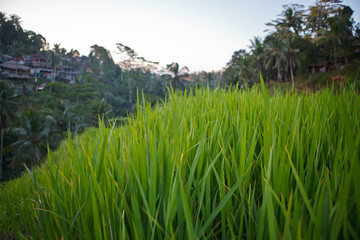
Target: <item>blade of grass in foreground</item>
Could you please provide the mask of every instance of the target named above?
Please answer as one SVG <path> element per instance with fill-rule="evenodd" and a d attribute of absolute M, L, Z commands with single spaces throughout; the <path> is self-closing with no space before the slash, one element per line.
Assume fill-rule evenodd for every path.
<path fill-rule="evenodd" d="M 310 214 L 311 220 L 313 222 L 315 222 L 315 215 L 310 203 L 303 185 L 301 181 L 294 165 L 292 162 L 291 157 L 286 146 L 285 145 L 285 149 L 288 155 L 288 159 L 296 181 L 298 187 L 302 197 L 303 197 L 305 204 Z"/>
<path fill-rule="evenodd" d="M 213 211 L 198 233 L 195 235 L 200 238 L 205 232 L 210 225 L 214 220 L 219 213 L 225 205 L 230 199 L 236 190 L 239 188 L 245 177 L 251 169 L 252 165 L 246 170 L 246 171 L 244 175 L 239 179 L 237 181 L 231 188 L 227 194 L 226 194 L 222 200 Z"/>

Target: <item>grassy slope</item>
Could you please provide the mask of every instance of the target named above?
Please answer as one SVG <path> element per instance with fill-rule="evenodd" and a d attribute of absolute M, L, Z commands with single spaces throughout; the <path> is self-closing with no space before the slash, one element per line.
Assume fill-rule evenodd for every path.
<path fill-rule="evenodd" d="M 358 180 L 360 137 L 360 96 L 354 91 L 348 90 L 335 94 L 329 89 L 313 94 L 286 94 L 276 93 L 272 96 L 255 88 L 248 92 L 233 92 L 199 90 L 187 97 L 174 93 L 162 107 L 138 106 L 138 116 L 131 120 L 129 125 L 119 128 L 107 128 L 102 124 L 99 129 L 91 129 L 76 139 L 65 141 L 58 151 L 50 154 L 45 166 L 3 186 L 0 193 L 0 233 L 18 238 L 23 234 L 46 239 L 64 238 L 99 239 L 124 238 L 138 239 L 165 238 L 188 239 L 196 237 L 217 238 L 271 238 L 356 238 L 360 233 L 360 184 Z"/>

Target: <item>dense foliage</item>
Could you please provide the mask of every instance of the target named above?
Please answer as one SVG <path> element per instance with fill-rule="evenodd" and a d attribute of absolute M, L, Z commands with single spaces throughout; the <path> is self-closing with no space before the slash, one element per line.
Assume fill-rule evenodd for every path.
<path fill-rule="evenodd" d="M 352 17 L 353 11 L 349 6 L 344 5 L 338 0 L 317 0 L 314 4 L 304 11 L 304 6 L 296 4 L 284 5 L 284 10 L 277 19 L 266 24 L 271 27 L 270 32 L 264 39 L 258 37 L 254 37 L 249 46 L 249 51 L 242 49 L 235 51 L 223 75 L 224 84 L 233 84 L 238 83 L 240 86 L 245 84 L 250 85 L 259 81 L 259 71 L 263 74 L 265 81 L 283 82 L 284 81 L 292 82 L 293 88 L 295 84 L 294 76 L 308 72 L 314 73 L 318 71 L 327 71 L 333 69 L 339 70 L 341 66 L 353 63 L 360 57 L 358 50 L 360 49 L 360 25 L 355 23 Z"/>
<path fill-rule="evenodd" d="M 42 36 L 22 28 L 20 17 L 13 15 L 8 16 L 0 11 L 0 51 L 1 63 L 7 57 L 32 67 L 31 56 L 38 55 L 42 57 L 41 67 L 54 72 L 50 77 L 42 72 L 32 74 L 30 80 L 0 80 L 0 114 L 1 118 L 0 181 L 4 181 L 17 176 L 25 170 L 24 163 L 29 167 L 41 163 L 47 151 L 47 147 L 54 150 L 63 138 L 67 136 L 68 131 L 72 134 L 80 133 L 87 127 L 97 126 L 99 117 L 112 121 L 122 119 L 136 110 L 136 95 L 138 91 L 144 92 L 147 100 L 154 103 L 159 100 L 164 99 L 167 85 L 171 79 L 167 77 L 162 77 L 151 72 L 146 66 L 130 64 L 135 60 L 142 59 L 129 46 L 125 48 L 133 53 L 127 61 L 129 68 L 122 68 L 114 62 L 109 50 L 96 44 L 90 47 L 90 52 L 88 56 L 81 56 L 77 50 L 72 49 L 68 51 L 59 44 L 54 44 L 53 48 L 49 50 L 49 45 Z M 56 73 L 56 68 L 70 67 L 74 74 L 71 82 L 62 75 Z"/>
<path fill-rule="evenodd" d="M 231 239 L 243 238 L 250 239 L 292 239 L 296 238 L 313 239 L 356 239 L 359 235 L 360 186 L 358 182 L 360 138 L 360 100 L 357 92 L 349 89 L 340 92 L 330 89 L 311 94 L 299 94 L 295 92 L 284 94 L 279 92 L 270 97 L 263 85 L 261 93 L 256 87 L 249 91 L 197 90 L 189 94 L 172 93 L 164 104 L 153 109 L 146 103 L 137 103 L 137 116 L 129 119 L 129 123 L 119 128 L 100 123 L 99 129 L 92 129 L 73 139 L 69 137 L 56 152 L 49 154 L 47 164 L 4 186 L 0 193 L 0 228 L 4 237 L 21 237 L 43 239 L 171 239 L 216 238 Z"/>
<path fill-rule="evenodd" d="M 0 52 L 5 53 L 11 55 L 16 58 L 20 57 L 24 54 L 35 53 L 48 48 L 46 40 L 43 36 L 32 31 L 29 31 L 22 29 L 20 17 L 14 14 L 7 18 L 5 12 L 0 12 Z"/>
<path fill-rule="evenodd" d="M 102 80 L 95 76 L 85 73 L 80 76 L 81 80 L 73 84 L 59 82 L 47 83 L 45 91 L 35 91 L 35 86 L 44 80 L 38 79 L 37 83 L 28 83 L 1 81 L 0 89 L 1 93 L 1 129 L 4 137 L 2 143 L 3 180 L 7 179 L 24 170 L 24 163 L 30 166 L 41 162 L 47 151 L 47 143 L 51 149 L 55 149 L 63 138 L 67 136 L 67 130 L 72 134 L 81 133 L 86 127 L 97 126 L 99 117 L 110 120 L 121 119 L 136 110 L 136 102 L 129 99 L 128 78 L 132 83 L 131 93 L 136 97 L 137 89 L 144 92 L 147 100 L 154 102 L 165 97 L 165 89 L 163 81 L 154 74 L 134 70 L 127 72 L 123 72 L 124 77 L 119 76 L 110 80 Z M 42 138 L 38 140 L 41 147 L 35 160 L 33 154 L 29 154 L 28 147 L 20 148 L 19 141 L 30 139 L 40 134 Z M 25 135 L 19 133 L 19 129 L 26 127 L 29 121 L 34 124 L 42 124 L 51 117 L 52 122 L 46 135 L 41 134 L 40 128 L 34 128 Z M 28 116 L 28 120 L 24 121 L 24 116 Z M 147 86 L 152 85 L 152 92 Z M 32 141 L 35 146 L 38 142 Z"/>

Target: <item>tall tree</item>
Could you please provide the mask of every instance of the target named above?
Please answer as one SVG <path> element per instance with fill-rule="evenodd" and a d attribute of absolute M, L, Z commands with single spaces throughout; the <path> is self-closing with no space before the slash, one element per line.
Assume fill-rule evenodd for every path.
<path fill-rule="evenodd" d="M 110 51 L 103 47 L 96 44 L 92 46 L 91 45 L 89 56 L 90 60 L 92 64 L 92 68 L 99 74 L 100 79 L 104 80 L 110 77 L 110 75 L 113 75 L 113 71 L 115 70 L 115 65 L 112 57 Z"/>
<path fill-rule="evenodd" d="M 249 47 L 251 51 L 251 55 L 253 59 L 254 67 L 255 68 L 258 75 L 260 76 L 260 73 L 263 72 L 264 68 L 264 52 L 265 54 L 264 46 L 261 39 L 258 37 L 253 37 L 255 38 L 250 40 L 250 45 Z"/>
<path fill-rule="evenodd" d="M 300 50 L 295 48 L 294 44 L 295 38 L 296 37 L 286 37 L 283 42 L 283 46 L 281 50 L 282 58 L 285 59 L 286 65 L 286 70 L 290 70 L 290 73 L 292 81 L 292 86 L 294 89 L 295 85 L 295 82 L 294 77 L 293 70 L 295 67 L 300 65 L 300 62 L 298 56 L 300 52 Z"/>
<path fill-rule="evenodd" d="M 18 30 L 22 29 L 21 24 L 22 21 L 19 19 L 22 19 L 18 16 L 14 14 L 10 15 L 10 20 L 13 25 L 14 26 L 16 30 Z"/>
<path fill-rule="evenodd" d="M 289 5 L 282 5 L 285 10 L 281 13 L 280 17 L 270 23 L 267 23 L 268 26 L 273 26 L 277 29 L 281 29 L 283 30 L 285 34 L 289 35 L 290 34 L 294 34 L 298 37 L 302 30 L 303 20 L 304 11 L 302 9 L 305 7 L 302 5 L 296 4 L 293 4 Z"/>
<path fill-rule="evenodd" d="M 253 58 L 248 54 L 246 54 L 239 59 L 238 59 L 234 65 L 234 66 L 238 72 L 239 80 L 248 85 L 250 84 L 251 85 L 253 84 L 255 80 L 254 75 L 255 77 L 255 70 L 253 67 Z"/>
<path fill-rule="evenodd" d="M 264 43 L 265 41 L 265 49 L 264 47 L 265 55 L 265 68 L 266 70 L 275 69 L 277 70 L 277 81 L 280 82 L 282 81 L 282 66 L 284 62 L 283 56 L 281 50 L 281 45 L 282 45 L 281 41 L 279 37 L 280 32 L 276 32 L 266 37 Z"/>
<path fill-rule="evenodd" d="M 310 6 L 308 10 L 307 14 L 304 15 L 306 30 L 311 34 L 317 39 L 319 36 L 321 31 L 328 31 L 330 28 L 329 21 L 328 23 L 328 18 L 332 17 L 338 10 L 341 6 L 342 0 L 317 0 L 314 5 Z"/>
<path fill-rule="evenodd" d="M 60 58 L 58 54 L 54 51 L 49 51 L 51 67 L 52 67 L 52 74 L 51 81 L 53 82 L 55 81 L 56 73 L 56 68 L 60 61 Z"/>
<path fill-rule="evenodd" d="M 188 67 L 185 66 L 180 69 L 179 64 L 175 62 L 168 64 L 166 69 L 173 75 L 172 78 L 171 84 L 174 89 L 184 89 L 185 87 L 185 86 L 182 82 L 182 78 L 187 77 L 188 75 L 189 70 Z"/>
<path fill-rule="evenodd" d="M 137 57 L 138 57 L 136 52 L 131 48 L 130 47 L 120 43 L 117 43 L 117 47 L 119 51 L 122 58 L 122 63 L 121 61 L 122 67 L 122 68 L 126 69 L 128 74 L 127 79 L 128 89 L 129 99 L 129 103 L 132 104 L 132 99 L 133 89 L 132 84 L 133 86 L 133 80 L 130 76 L 130 71 L 134 66 L 134 62 Z M 121 74 L 121 80 L 123 80 L 123 74 Z"/>
<path fill-rule="evenodd" d="M 337 13 L 332 17 L 328 18 L 329 25 L 330 27 L 330 31 L 326 32 L 324 37 L 331 43 L 334 63 L 338 71 L 339 68 L 337 62 L 338 56 L 343 56 L 347 62 L 346 54 L 349 54 L 347 50 L 351 47 L 351 44 L 353 40 L 353 23 L 352 17 L 353 11 L 349 6 L 344 6 L 339 8 Z"/>
<path fill-rule="evenodd" d="M 207 82 L 207 85 L 210 86 L 210 83 L 214 76 L 214 71 L 208 72 L 204 71 L 203 73 Z"/>
<path fill-rule="evenodd" d="M 80 55 L 79 51 L 75 49 L 76 50 L 72 49 L 66 54 L 66 56 L 71 57 L 80 57 Z"/>
<path fill-rule="evenodd" d="M 224 81 L 233 84 L 238 84 L 239 87 L 242 87 L 244 84 L 249 85 L 253 84 L 255 80 L 255 74 L 256 68 L 254 68 L 254 58 L 248 53 L 243 49 L 234 52 L 231 59 L 227 64 L 228 68 L 226 70 L 224 74 Z"/>
<path fill-rule="evenodd" d="M 44 37 L 40 34 L 38 34 L 32 31 L 26 31 L 26 32 L 28 36 L 28 44 L 27 49 L 29 53 L 36 53 L 41 51 L 45 49 L 46 43 L 47 43 L 45 37 Z"/>

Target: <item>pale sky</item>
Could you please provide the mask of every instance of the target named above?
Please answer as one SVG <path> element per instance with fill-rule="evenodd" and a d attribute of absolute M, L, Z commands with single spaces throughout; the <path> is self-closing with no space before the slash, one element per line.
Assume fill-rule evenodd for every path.
<path fill-rule="evenodd" d="M 46 0 L 0 0 L 0 10 L 8 14 L 15 14 L 21 17 L 23 28 L 42 34 L 50 44 L 52 49 L 54 43 L 59 43 L 69 51 L 71 48 L 76 49 L 83 55 L 88 55 L 91 45 L 97 44 L 110 50 L 116 62 L 116 43 L 122 43 L 134 49 L 140 56 L 152 61 L 158 61 L 163 66 L 176 61 L 182 66 L 188 66 L 190 71 L 217 70 L 223 68 L 230 59 L 233 52 L 243 48 L 247 48 L 254 36 L 265 36 L 264 30 L 268 28 L 265 24 L 275 19 L 283 10 L 282 5 L 292 3 L 302 4 L 306 7 L 314 4 L 315 0 L 256 0 L 123 0 L 64 0 L 60 1 Z M 354 18 L 356 22 L 360 22 L 360 0 L 347 0 L 342 3 L 348 5 L 354 10 Z"/>

